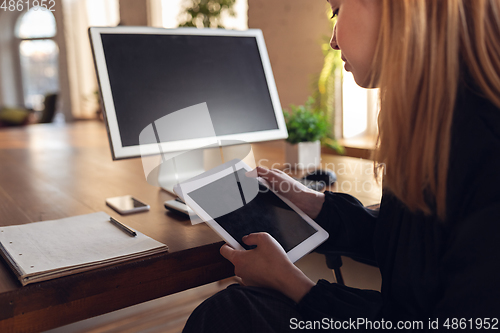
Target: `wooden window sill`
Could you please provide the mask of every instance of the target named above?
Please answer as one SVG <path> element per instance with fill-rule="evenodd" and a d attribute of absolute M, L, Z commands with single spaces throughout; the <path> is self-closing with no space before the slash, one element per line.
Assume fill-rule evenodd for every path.
<path fill-rule="evenodd" d="M 371 159 L 371 155 L 374 150 L 376 142 L 376 136 L 361 136 L 353 138 L 345 139 L 339 139 L 339 144 L 345 147 L 345 156 L 367 159 Z M 322 148 L 322 153 L 338 155 L 338 154 L 335 150 L 325 147 Z"/>

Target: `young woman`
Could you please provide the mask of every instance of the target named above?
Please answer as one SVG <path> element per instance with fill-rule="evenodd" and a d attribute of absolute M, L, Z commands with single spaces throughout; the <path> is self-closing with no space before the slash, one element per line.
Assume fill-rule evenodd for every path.
<path fill-rule="evenodd" d="M 279 244 L 267 234 L 251 234 L 242 239 L 246 244 L 258 246 L 253 250 L 237 251 L 225 245 L 220 253 L 235 265 L 235 274 L 242 279 L 244 286 L 232 286 L 207 300 L 194 311 L 185 328 L 186 332 L 286 332 L 321 321 L 323 328 L 341 327 L 368 331 L 369 326 L 345 326 L 350 321 L 362 318 L 375 324 L 390 321 L 393 330 L 402 320 L 421 321 L 423 326 L 413 325 L 415 331 L 454 329 L 500 328 L 500 140 L 500 0 L 328 0 L 338 19 L 331 42 L 332 47 L 341 51 L 346 70 L 351 71 L 360 87 L 380 87 L 379 143 L 374 156 L 377 173 L 384 172 L 382 201 L 378 213 L 365 209 L 357 199 L 345 194 L 328 192 L 319 194 L 302 187 L 280 171 L 257 169 L 260 175 L 275 184 L 291 182 L 296 190 L 284 194 L 330 233 L 330 237 L 321 249 L 342 250 L 376 260 L 382 275 L 382 292 L 356 289 L 323 281 L 314 283 L 289 261 Z"/>

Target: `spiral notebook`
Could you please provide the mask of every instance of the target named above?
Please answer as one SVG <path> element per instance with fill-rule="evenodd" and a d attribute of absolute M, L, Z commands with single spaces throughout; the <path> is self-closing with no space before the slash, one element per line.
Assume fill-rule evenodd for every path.
<path fill-rule="evenodd" d="M 103 212 L 89 214 L 56 220 L 30 223 L 29 224 L 0 227 L 0 253 L 23 285 L 52 279 L 151 255 L 169 250 L 167 246 L 137 231 L 134 237 L 110 222 L 110 216 Z"/>

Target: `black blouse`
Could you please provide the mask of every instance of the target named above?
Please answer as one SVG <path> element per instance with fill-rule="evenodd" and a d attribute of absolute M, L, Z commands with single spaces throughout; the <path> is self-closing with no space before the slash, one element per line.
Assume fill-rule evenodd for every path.
<path fill-rule="evenodd" d="M 422 320 L 427 330 L 429 321 L 439 317 L 441 328 L 447 318 L 469 319 L 484 318 L 500 318 L 500 109 L 468 88 L 462 87 L 459 91 L 453 121 L 447 193 L 447 220 L 443 223 L 435 216 L 425 216 L 421 213 L 412 213 L 396 198 L 384 190 L 379 212 L 368 211 L 355 197 L 344 194 L 327 192 L 324 205 L 316 221 L 330 232 L 330 238 L 319 248 L 351 252 L 357 255 L 375 259 L 382 274 L 382 291 L 362 290 L 320 280 L 298 304 L 301 314 L 309 320 L 363 318 L 371 320 L 389 319 L 394 323 L 398 320 Z M 495 326 L 500 329 L 500 322 Z"/>

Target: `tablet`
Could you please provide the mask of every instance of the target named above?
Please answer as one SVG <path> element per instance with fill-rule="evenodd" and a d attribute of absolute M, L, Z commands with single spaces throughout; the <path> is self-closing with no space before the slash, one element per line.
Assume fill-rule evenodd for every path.
<path fill-rule="evenodd" d="M 174 190 L 195 213 L 203 220 L 231 246 L 240 250 L 253 248 L 242 242 L 242 237 L 251 233 L 260 232 L 266 232 L 276 239 L 283 248 L 292 262 L 296 261 L 313 250 L 328 238 L 328 233 L 290 201 L 270 189 L 266 181 L 259 177 L 250 177 L 245 174 L 253 169 L 240 160 L 233 160 L 194 178 L 177 185 Z"/>

